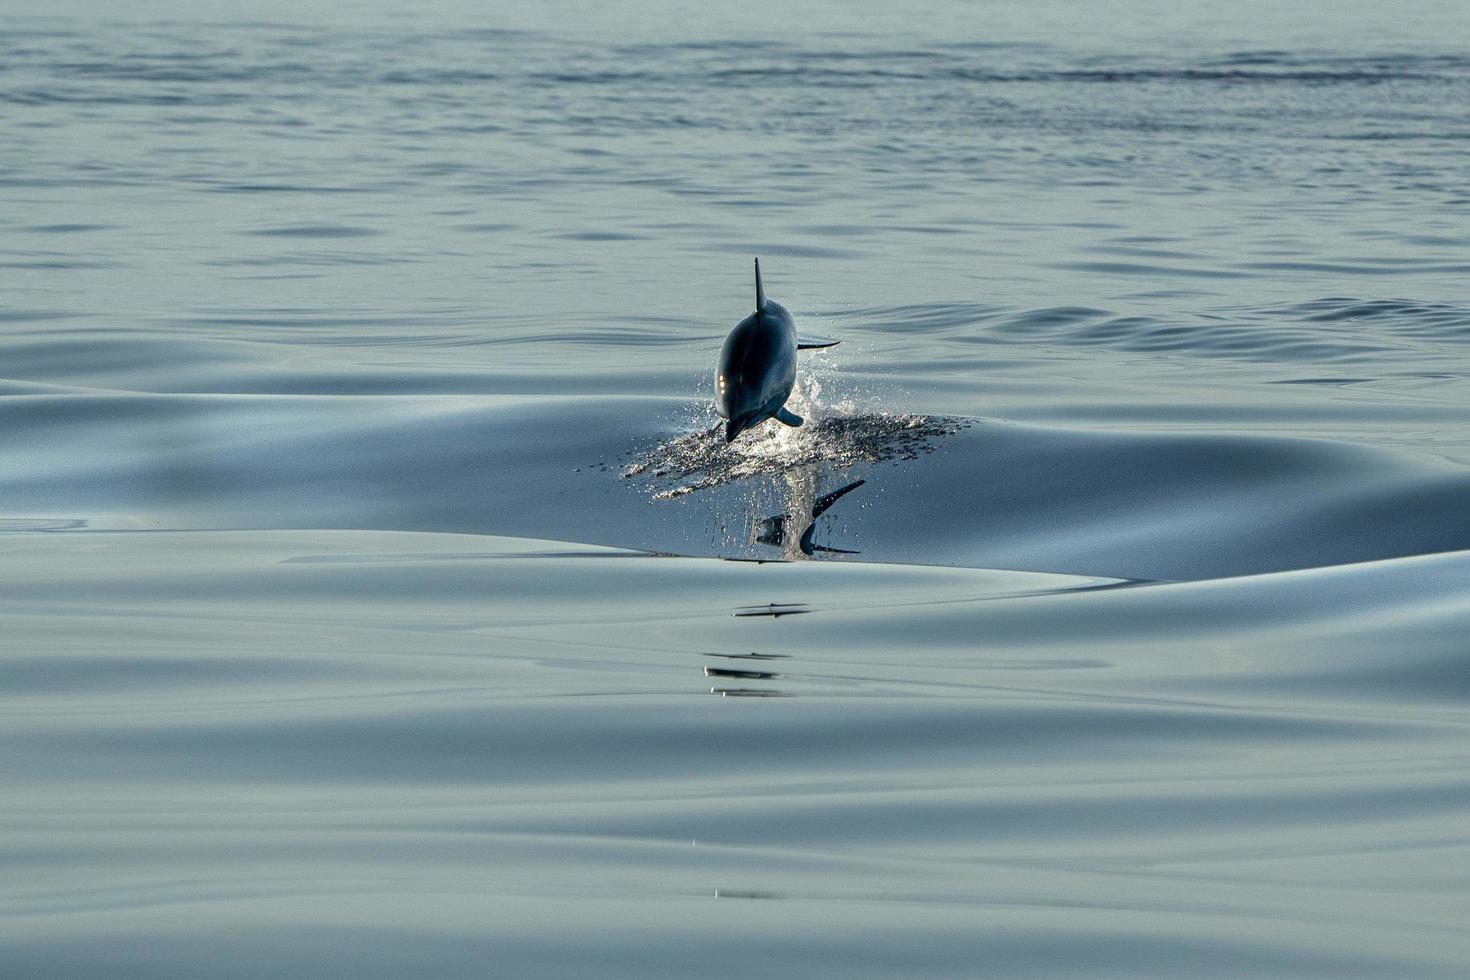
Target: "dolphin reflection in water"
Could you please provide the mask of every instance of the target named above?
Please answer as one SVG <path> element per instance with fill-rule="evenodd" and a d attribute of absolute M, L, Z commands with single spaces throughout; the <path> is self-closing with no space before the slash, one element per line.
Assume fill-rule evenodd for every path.
<path fill-rule="evenodd" d="M 766 298 L 762 286 L 759 262 L 755 259 L 756 310 L 733 327 L 722 346 L 716 374 L 716 410 L 725 421 L 725 441 L 730 443 L 743 431 L 771 418 L 791 427 L 800 426 L 804 420 L 784 407 L 795 383 L 797 350 L 833 347 L 838 341 L 809 341 L 798 338 L 792 316 L 784 306 Z"/>
<path fill-rule="evenodd" d="M 864 484 L 866 480 L 857 480 L 812 501 L 810 495 L 802 492 L 797 484 L 805 482 L 799 478 L 787 481 L 792 491 L 792 504 L 794 512 L 774 515 L 761 521 L 752 537 L 755 543 L 781 548 L 785 557 L 795 557 L 795 550 L 810 558 L 818 552 L 833 554 L 856 554 L 860 552 L 817 545 L 814 541 L 817 520 L 842 497 Z M 796 550 L 789 547 L 793 542 L 793 531 L 801 526 L 805 528 L 795 540 Z M 810 501 L 810 520 L 805 520 L 801 511 L 806 509 L 806 501 Z"/>

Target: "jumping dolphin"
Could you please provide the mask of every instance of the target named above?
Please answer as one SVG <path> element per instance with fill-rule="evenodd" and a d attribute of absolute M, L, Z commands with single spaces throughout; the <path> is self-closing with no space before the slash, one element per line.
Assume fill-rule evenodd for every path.
<path fill-rule="evenodd" d="M 743 431 L 771 417 L 790 427 L 801 426 L 803 419 L 784 408 L 795 381 L 797 350 L 832 347 L 838 341 L 808 341 L 799 339 L 790 313 L 780 304 L 765 297 L 761 281 L 758 257 L 755 261 L 756 309 L 732 329 L 723 344 L 716 373 L 716 410 L 726 420 L 725 435 L 727 444 Z"/>

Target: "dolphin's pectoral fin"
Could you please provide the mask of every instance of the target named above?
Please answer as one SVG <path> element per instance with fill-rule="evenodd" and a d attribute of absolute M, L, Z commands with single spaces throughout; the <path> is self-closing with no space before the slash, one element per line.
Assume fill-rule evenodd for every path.
<path fill-rule="evenodd" d="M 802 425 L 804 421 L 802 417 L 796 415 L 783 407 L 776 412 L 773 417 L 782 423 L 790 427 L 797 427 Z"/>
<path fill-rule="evenodd" d="M 833 347 L 840 343 L 840 340 L 828 340 L 805 338 L 799 337 L 797 341 L 798 350 L 819 349 Z"/>

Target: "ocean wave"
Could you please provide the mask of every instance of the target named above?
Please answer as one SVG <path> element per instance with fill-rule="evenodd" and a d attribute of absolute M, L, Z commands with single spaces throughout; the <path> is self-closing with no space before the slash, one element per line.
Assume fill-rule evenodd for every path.
<path fill-rule="evenodd" d="M 0 423 L 9 434 L 0 477 L 8 518 L 71 516 L 166 527 L 270 528 L 328 527 L 518 533 L 683 554 L 758 557 L 771 554 L 759 541 L 766 518 L 792 512 L 791 493 L 819 496 L 853 480 L 867 481 L 814 527 L 816 545 L 861 553 L 864 560 L 1002 567 L 1136 579 L 1193 579 L 1354 562 L 1470 547 L 1470 478 L 1462 468 L 1431 458 L 1324 441 L 1262 437 L 1105 433 L 968 420 L 870 416 L 846 407 L 818 407 L 795 439 L 755 436 L 729 457 L 709 451 L 707 407 L 681 418 L 678 400 L 627 397 L 130 395 L 16 394 L 0 400 Z M 651 475 L 662 499 L 651 501 L 641 481 Z"/>

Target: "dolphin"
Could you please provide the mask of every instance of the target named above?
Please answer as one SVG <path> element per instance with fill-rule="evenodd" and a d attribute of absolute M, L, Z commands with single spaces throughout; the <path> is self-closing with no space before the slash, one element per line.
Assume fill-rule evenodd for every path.
<path fill-rule="evenodd" d="M 725 420 L 725 437 L 727 444 L 743 431 L 772 417 L 790 427 L 801 426 L 803 419 L 784 408 L 795 382 L 797 350 L 832 347 L 839 341 L 806 341 L 798 338 L 792 317 L 786 307 L 764 296 L 758 257 L 755 262 L 756 310 L 737 324 L 724 341 L 716 371 L 716 410 Z"/>

